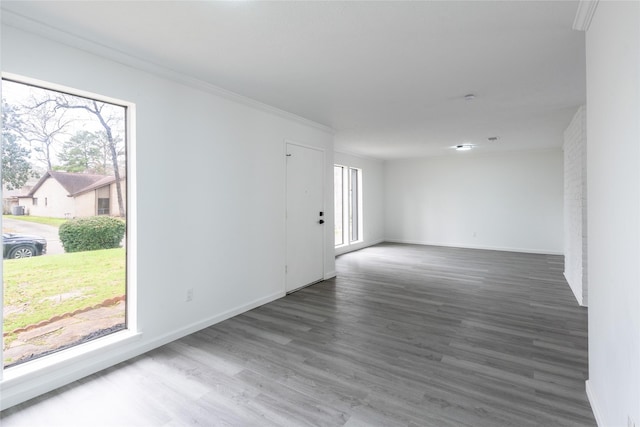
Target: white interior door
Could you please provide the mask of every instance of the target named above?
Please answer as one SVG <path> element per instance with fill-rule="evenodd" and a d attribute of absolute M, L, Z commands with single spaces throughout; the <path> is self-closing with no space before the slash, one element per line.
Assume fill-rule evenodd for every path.
<path fill-rule="evenodd" d="M 324 223 L 326 219 L 323 206 L 324 170 L 324 152 L 320 150 L 287 143 L 286 147 L 287 175 L 286 191 L 287 213 L 286 229 L 287 233 L 287 244 L 286 291 L 290 292 L 323 279 L 324 261 Z"/>

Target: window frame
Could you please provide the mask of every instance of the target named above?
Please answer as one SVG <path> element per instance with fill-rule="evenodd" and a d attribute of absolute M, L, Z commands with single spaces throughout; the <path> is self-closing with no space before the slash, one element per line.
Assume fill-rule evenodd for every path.
<path fill-rule="evenodd" d="M 344 177 L 345 172 L 345 167 L 340 165 L 334 165 L 334 246 L 337 247 L 345 245 L 345 233 L 344 222 L 345 208 L 344 200 L 345 190 L 344 186 L 345 182 Z M 340 181 L 339 185 L 336 184 L 337 170 L 339 168 L 339 176 Z M 340 235 L 340 241 L 338 242 L 336 237 Z M 339 190 L 339 194 L 335 193 Z M 339 210 L 337 207 L 339 204 Z M 340 227 L 338 231 L 338 226 Z"/>
<path fill-rule="evenodd" d="M 125 215 L 126 223 L 125 239 L 126 243 L 126 284 L 125 329 L 72 347 L 49 354 L 21 364 L 0 369 L 0 383 L 5 384 L 31 381 L 44 375 L 49 375 L 84 361 L 99 361 L 104 355 L 104 351 L 111 348 L 116 349 L 133 340 L 138 340 L 142 335 L 138 328 L 137 298 L 137 208 L 136 185 L 137 181 L 136 166 L 136 107 L 135 103 L 84 90 L 8 72 L 0 72 L 0 79 L 59 92 L 74 96 L 86 98 L 123 107 L 125 111 L 124 118 L 124 132 L 126 156 L 126 211 Z M 3 318 L 4 306 L 3 292 L 0 292 L 0 318 Z M 4 360 L 3 353 L 3 346 L 0 346 L 0 360 Z M 0 262 L 0 278 L 4 273 Z M 2 221 L 0 216 L 0 226 Z"/>
<path fill-rule="evenodd" d="M 341 218 L 334 211 L 336 224 L 333 225 L 336 230 L 338 220 L 341 219 L 342 232 L 342 243 L 333 245 L 336 248 L 342 248 L 354 244 L 360 243 L 364 240 L 363 236 L 362 181 L 362 169 L 344 165 L 334 164 L 334 189 L 338 187 L 335 186 L 335 168 L 342 168 L 342 191 L 339 199 L 337 194 L 334 194 L 334 209 L 340 199 L 342 214 Z"/>

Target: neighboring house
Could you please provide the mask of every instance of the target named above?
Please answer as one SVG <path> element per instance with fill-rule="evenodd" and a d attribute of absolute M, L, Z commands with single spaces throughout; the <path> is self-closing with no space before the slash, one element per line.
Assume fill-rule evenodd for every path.
<path fill-rule="evenodd" d="M 44 174 L 27 195 L 18 197 L 19 205 L 24 206 L 25 213 L 36 216 L 40 216 L 66 218 L 83 217 L 98 215 L 106 215 L 119 216 L 119 211 L 115 176 L 49 171 Z M 121 178 L 121 186 L 123 203 L 126 199 L 126 187 L 124 178 Z"/>
<path fill-rule="evenodd" d="M 28 194 L 35 185 L 36 181 L 32 181 L 30 180 L 23 186 L 19 189 L 10 190 L 3 186 L 2 191 L 2 214 L 12 214 L 14 209 L 19 205 L 19 196 L 21 195 Z"/>

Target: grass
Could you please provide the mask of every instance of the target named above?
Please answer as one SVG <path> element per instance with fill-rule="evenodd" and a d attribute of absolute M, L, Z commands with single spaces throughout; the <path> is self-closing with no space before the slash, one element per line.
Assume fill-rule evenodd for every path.
<path fill-rule="evenodd" d="M 95 305 L 107 299 L 126 294 L 126 257 L 124 248 L 118 248 L 65 254 L 40 256 L 31 258 L 3 261 L 4 295 L 4 311 L 3 332 L 10 332 L 18 328 L 49 319 L 54 316 Z M 10 340 L 14 337 L 6 336 Z"/>
<path fill-rule="evenodd" d="M 42 217 L 25 215 L 23 216 L 7 215 L 3 215 L 4 218 L 8 218 L 18 220 L 48 225 L 58 227 L 63 223 L 67 222 L 67 219 L 62 218 Z"/>

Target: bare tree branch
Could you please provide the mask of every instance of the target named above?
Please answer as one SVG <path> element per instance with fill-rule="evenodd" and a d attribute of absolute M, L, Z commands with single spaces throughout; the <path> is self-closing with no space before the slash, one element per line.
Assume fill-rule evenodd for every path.
<path fill-rule="evenodd" d="M 103 111 L 106 104 L 95 100 L 91 100 L 80 98 L 75 98 L 81 103 L 72 103 L 65 94 L 61 94 L 56 100 L 56 109 L 82 109 L 95 116 L 98 120 L 104 129 L 111 157 L 116 185 L 116 191 L 120 217 L 125 217 L 124 202 L 121 185 L 121 178 L 119 166 L 117 140 L 113 134 L 111 125 L 109 124 L 110 118 L 105 118 Z"/>
<path fill-rule="evenodd" d="M 54 145 L 59 138 L 66 133 L 67 128 L 75 120 L 66 116 L 66 112 L 48 108 L 47 104 L 53 101 L 50 97 L 38 100 L 33 96 L 29 102 L 19 106 L 20 115 L 24 118 L 20 127 L 16 129 L 21 138 L 28 142 L 31 146 L 33 151 L 38 156 L 37 160 L 41 162 L 46 166 L 47 170 L 51 170 L 53 166 L 52 160 L 54 156 L 53 149 Z"/>

